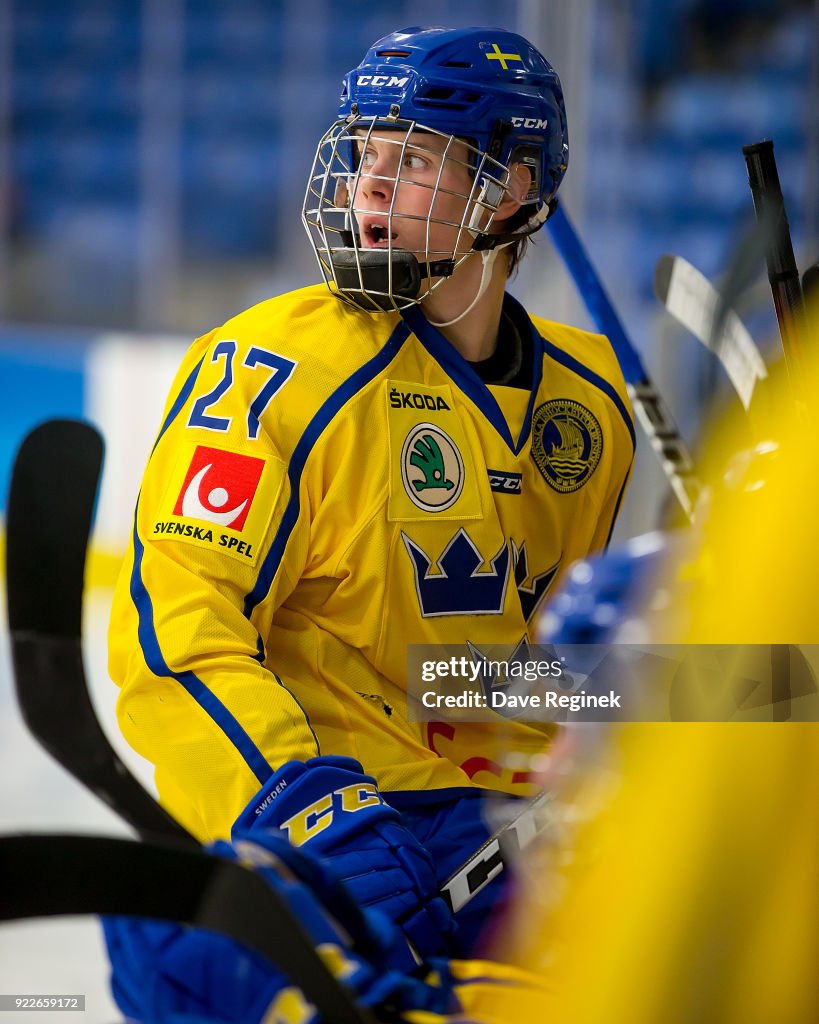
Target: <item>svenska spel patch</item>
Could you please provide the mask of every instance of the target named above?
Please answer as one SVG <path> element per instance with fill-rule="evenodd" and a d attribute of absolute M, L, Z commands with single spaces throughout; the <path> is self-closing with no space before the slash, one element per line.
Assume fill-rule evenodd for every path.
<path fill-rule="evenodd" d="M 179 540 L 235 557 L 254 566 L 260 554 L 266 531 L 285 477 L 286 467 L 282 461 L 272 456 L 257 456 L 205 445 L 186 444 L 181 446 L 176 465 L 170 477 L 157 519 L 152 524 L 151 540 Z"/>
<path fill-rule="evenodd" d="M 200 519 L 241 532 L 246 522 L 264 467 L 263 459 L 205 446 L 197 446 L 173 509 L 174 515 Z"/>

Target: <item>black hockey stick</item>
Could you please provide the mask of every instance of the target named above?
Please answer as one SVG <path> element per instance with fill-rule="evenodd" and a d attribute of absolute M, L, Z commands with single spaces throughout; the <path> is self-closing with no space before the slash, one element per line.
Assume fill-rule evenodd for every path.
<path fill-rule="evenodd" d="M 135 916 L 176 922 L 218 932 L 266 957 L 310 1000 L 328 1024 L 376 1024 L 372 1012 L 357 1005 L 351 993 L 343 987 L 323 963 L 306 931 L 287 905 L 260 875 L 236 863 L 191 847 L 108 838 L 72 835 L 0 836 L 0 921 L 79 914 Z"/>
<path fill-rule="evenodd" d="M 718 357 L 745 409 L 749 407 L 757 382 L 768 375 L 764 360 L 746 327 L 726 299 L 691 263 L 679 256 L 663 255 L 657 262 L 654 282 L 655 294 L 668 312 L 699 341 Z"/>
<path fill-rule="evenodd" d="M 145 856 L 150 868 L 131 883 L 126 872 L 114 872 L 110 879 L 134 899 L 122 913 L 165 917 L 149 894 L 167 870 L 178 864 L 180 878 L 189 870 L 200 886 L 186 891 L 190 909 L 172 918 L 217 929 L 269 955 L 329 1020 L 357 1024 L 373 1019 L 359 1011 L 349 992 L 330 973 L 287 906 L 264 881 L 242 868 L 204 853 L 193 838 L 147 793 L 114 752 L 98 722 L 88 695 L 80 642 L 85 553 L 102 459 L 103 441 L 91 425 L 58 419 L 39 426 L 23 442 L 14 465 L 7 517 L 7 589 L 13 665 L 19 702 L 30 731 L 56 760 L 137 830 L 143 840 L 163 834 L 178 842 L 161 848 L 162 858 Z M 25 890 L 40 890 L 45 906 L 64 906 L 55 894 L 56 875 L 62 885 L 69 877 L 81 893 L 80 875 L 87 873 L 108 877 L 88 861 L 72 876 L 53 849 L 44 853 L 44 877 L 35 882 L 31 863 L 27 862 Z M 10 907 L 15 887 L 3 871 L 4 907 Z M 121 848 L 123 858 L 139 857 L 127 841 Z M 71 883 L 61 899 L 70 899 Z M 104 901 L 94 912 L 106 912 Z M 194 897 L 206 900 L 200 907 Z"/>
<path fill-rule="evenodd" d="M 806 300 L 811 300 L 819 298 L 819 261 L 806 268 L 802 276 L 802 285 L 803 295 Z"/>
<path fill-rule="evenodd" d="M 28 728 L 50 755 L 143 836 L 167 836 L 192 843 L 192 838 L 139 784 L 112 748 L 99 724 L 87 690 L 81 647 L 82 596 L 86 550 L 103 453 L 103 440 L 92 426 L 76 421 L 53 420 L 38 427 L 25 438 L 14 465 L 7 511 L 7 572 L 8 610 L 13 667 L 19 704 Z"/>
<path fill-rule="evenodd" d="M 805 371 L 803 300 L 799 274 L 795 260 L 789 226 L 775 158 L 772 139 L 742 147 L 757 221 L 771 224 L 770 239 L 765 248 L 766 264 L 789 378 L 794 392 L 798 398 Z"/>
<path fill-rule="evenodd" d="M 664 400 L 648 376 L 639 354 L 630 339 L 577 233 L 559 202 L 552 200 L 553 211 L 546 223 L 553 241 L 599 331 L 607 336 L 615 352 L 639 421 L 652 447 L 657 454 L 671 486 L 688 518 L 692 520 L 701 486 L 695 475 L 693 460 Z"/>
<path fill-rule="evenodd" d="M 789 226 L 775 158 L 773 141 L 769 139 L 742 147 L 757 221 L 766 231 L 765 255 L 768 275 L 790 384 L 798 409 L 802 409 L 806 364 L 804 345 L 804 310 L 801 283 L 794 255 Z M 790 691 L 775 694 L 772 706 L 775 720 L 785 721 L 790 717 Z M 789 648 L 785 645 L 771 645 L 772 680 L 785 677 L 775 670 L 787 661 Z"/>
<path fill-rule="evenodd" d="M 193 845 L 197 841 L 154 800 L 119 758 L 99 724 L 89 696 L 81 649 L 82 583 L 86 549 L 103 450 L 101 436 L 89 425 L 60 419 L 40 426 L 25 439 L 16 459 L 8 507 L 7 540 L 7 585 L 13 661 L 18 698 L 26 723 L 37 740 L 67 771 L 90 789 L 144 838 L 170 837 Z M 524 806 L 518 817 L 493 836 L 446 881 L 441 894 L 457 910 L 494 878 L 545 824 L 547 800 L 543 794 Z M 52 583 L 43 596 L 39 581 L 49 577 Z M 52 504 L 62 512 L 59 521 L 49 510 Z"/>
<path fill-rule="evenodd" d="M 815 344 L 819 336 L 819 260 L 806 269 L 802 276 L 802 287 L 806 321 L 806 329 Z"/>

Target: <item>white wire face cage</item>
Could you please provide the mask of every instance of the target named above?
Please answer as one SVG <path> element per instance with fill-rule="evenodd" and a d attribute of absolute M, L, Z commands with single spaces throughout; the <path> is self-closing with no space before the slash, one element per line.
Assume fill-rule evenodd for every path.
<path fill-rule="evenodd" d="M 492 243 L 475 245 L 491 228 L 498 208 L 509 187 L 509 169 L 466 141 L 406 119 L 356 115 L 333 124 L 318 144 L 304 199 L 301 217 L 329 290 L 351 305 L 366 312 L 399 311 L 421 302 L 462 264 L 476 248 L 490 248 Z M 422 175 L 414 171 L 413 158 L 420 158 L 426 169 Z M 379 154 L 374 164 L 370 153 Z"/>

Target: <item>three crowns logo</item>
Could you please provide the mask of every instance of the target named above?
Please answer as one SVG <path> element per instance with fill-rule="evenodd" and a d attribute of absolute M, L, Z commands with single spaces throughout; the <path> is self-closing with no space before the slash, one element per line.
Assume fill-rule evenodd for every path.
<path fill-rule="evenodd" d="M 449 542 L 436 565 L 420 546 L 405 533 L 400 534 L 412 563 L 418 602 L 424 617 L 464 614 L 502 614 L 510 575 L 514 574 L 514 582 L 519 596 L 524 619 L 529 622 L 542 601 L 557 573 L 561 563 L 560 559 L 544 572 L 530 576 L 525 542 L 519 546 L 512 539 L 511 550 L 505 542 L 492 559 L 486 560 L 462 526 Z M 481 569 L 489 561 L 489 569 Z"/>
<path fill-rule="evenodd" d="M 483 557 L 465 530 L 461 528 L 449 543 L 438 561 L 438 574 L 430 574 L 432 559 L 402 531 L 401 535 L 413 565 L 417 595 L 423 616 L 428 617 L 463 614 L 502 614 L 504 606 L 505 595 L 510 573 L 510 553 L 506 541 L 490 561 L 491 571 L 478 572 L 484 563 Z"/>

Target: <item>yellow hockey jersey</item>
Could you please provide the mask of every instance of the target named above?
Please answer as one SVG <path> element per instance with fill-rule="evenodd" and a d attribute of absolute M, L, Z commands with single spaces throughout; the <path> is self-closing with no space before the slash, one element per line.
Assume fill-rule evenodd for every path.
<path fill-rule="evenodd" d="M 118 717 L 128 742 L 154 765 L 163 804 L 202 840 L 226 836 L 237 815 L 282 762 L 330 753 L 355 756 L 386 792 L 480 786 L 510 793 L 530 792 L 526 760 L 548 743 L 548 729 L 502 720 L 493 724 L 411 721 L 406 696 L 407 644 L 518 644 L 569 564 L 606 544 L 626 486 L 634 454 L 634 428 L 622 377 L 607 339 L 562 325 L 528 317 L 509 295 L 504 306 L 523 318 L 535 356 L 531 390 L 486 384 L 418 309 L 374 316 L 351 310 L 318 285 L 261 303 L 195 342 L 180 367 L 141 487 L 130 550 L 116 589 L 110 632 L 110 674 L 121 688 Z"/>

